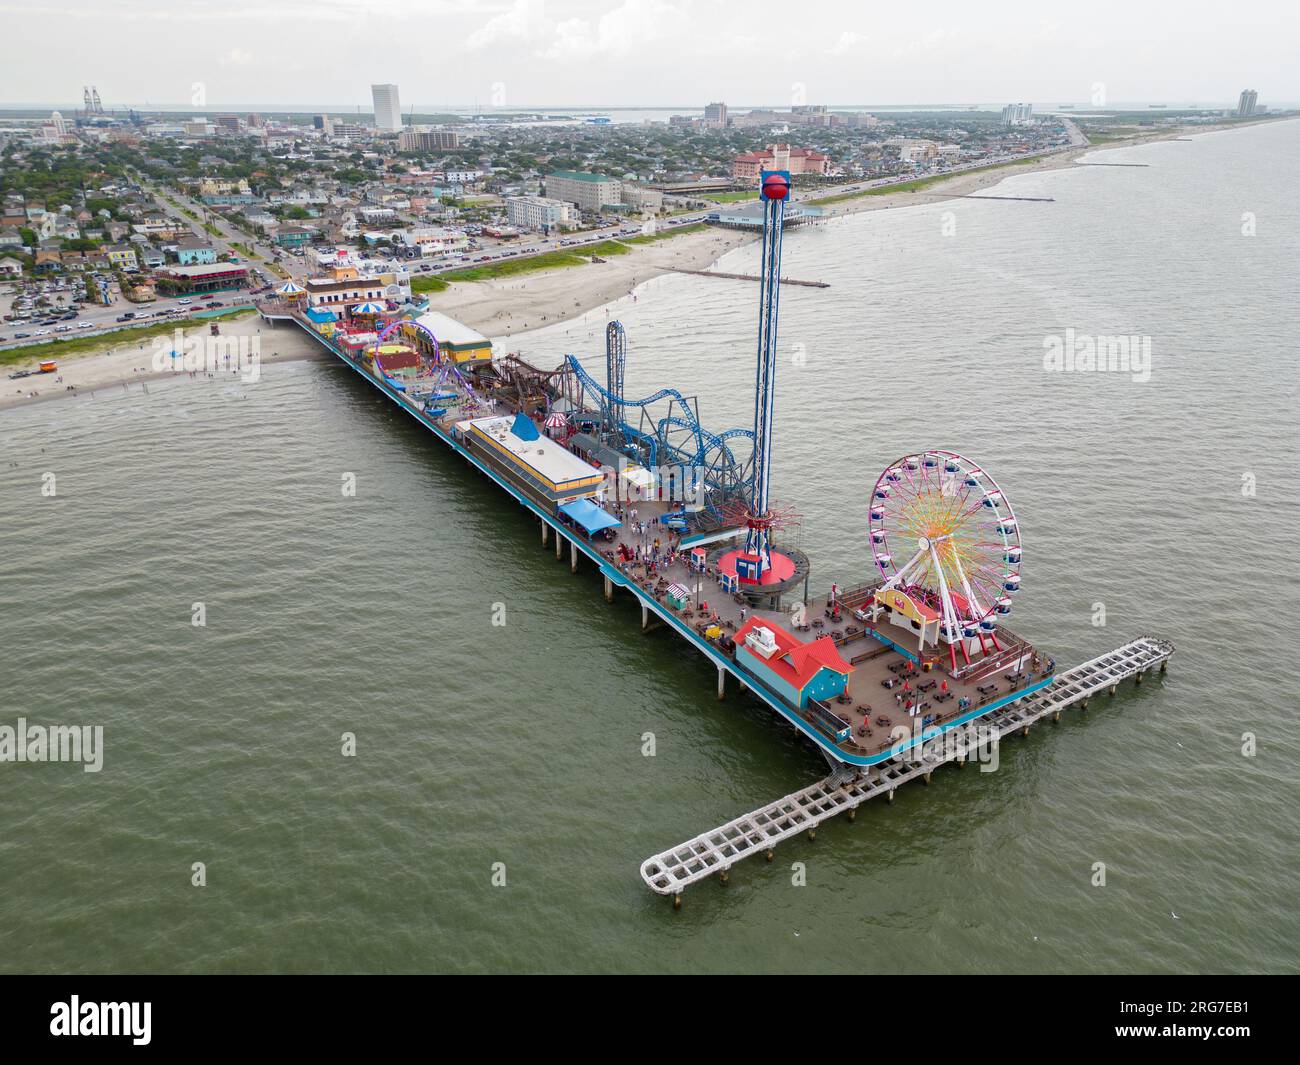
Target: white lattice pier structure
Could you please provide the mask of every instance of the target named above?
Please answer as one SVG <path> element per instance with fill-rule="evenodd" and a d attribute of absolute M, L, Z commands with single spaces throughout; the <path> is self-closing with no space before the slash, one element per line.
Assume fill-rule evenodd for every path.
<path fill-rule="evenodd" d="M 755 854 L 763 854 L 771 861 L 775 845 L 806 831 L 812 839 L 819 824 L 843 812 L 852 820 L 858 805 L 883 794 L 891 802 L 897 786 L 921 777 L 927 784 L 935 767 L 951 761 L 961 765 L 971 753 L 1018 730 L 1027 733 L 1030 726 L 1048 716 L 1058 721 L 1062 710 L 1075 704 L 1085 709 L 1091 696 L 1107 691 L 1114 694 L 1120 682 L 1132 676 L 1139 685 L 1152 668 L 1164 672 L 1175 647 L 1166 640 L 1153 636 L 1144 636 L 1056 676 L 1052 683 L 977 720 L 970 728 L 947 733 L 902 756 L 861 771 L 843 763 L 825 779 L 645 860 L 640 873 L 653 892 L 672 897 L 679 907 L 684 888 L 716 874 L 725 883 L 732 865 Z"/>

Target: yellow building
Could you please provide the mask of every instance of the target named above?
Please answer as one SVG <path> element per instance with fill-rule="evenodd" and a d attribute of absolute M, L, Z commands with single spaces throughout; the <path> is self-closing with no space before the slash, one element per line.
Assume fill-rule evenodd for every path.
<path fill-rule="evenodd" d="M 457 365 L 476 365 L 490 362 L 492 358 L 491 342 L 480 333 L 440 312 L 430 311 L 415 320 L 415 325 L 421 328 L 409 330 L 416 343 L 427 349 L 432 348 L 424 334 L 426 330 L 436 338 L 442 354 L 451 357 Z"/>

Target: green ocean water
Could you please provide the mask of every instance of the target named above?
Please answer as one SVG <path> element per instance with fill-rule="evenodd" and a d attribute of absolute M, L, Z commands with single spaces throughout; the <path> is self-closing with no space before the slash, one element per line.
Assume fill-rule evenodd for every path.
<path fill-rule="evenodd" d="M 784 272 L 832 284 L 783 292 L 774 493 L 797 509 L 817 588 L 867 575 L 866 495 L 884 465 L 917 447 L 952 447 L 990 468 L 1016 507 L 1026 548 L 1025 581 L 1011 624 L 1068 666 L 1148 631 L 1178 645 L 1169 675 L 1004 745 L 997 773 L 947 770 L 777 853 L 689 891 L 680 913 L 640 883 L 643 858 L 823 776 L 823 759 L 750 699 L 714 699 L 715 672 L 665 630 L 643 635 L 632 599 L 605 604 L 598 575 L 557 562 L 521 509 L 343 366 L 324 360 L 268 366 L 260 383 L 186 378 L 0 413 L 0 720 L 103 726 L 104 767 L 0 763 L 0 970 L 11 972 L 771 972 L 1296 972 L 1300 767 L 1294 603 L 1297 595 L 1296 264 L 1300 259 L 1300 122 L 1100 153 L 1100 159 L 1150 164 L 1014 176 L 996 191 L 1054 203 L 928 202 L 791 233 Z M 608 316 L 629 330 L 628 392 L 645 395 L 666 384 L 699 397 L 702 420 L 718 430 L 750 420 L 757 290 L 740 282 L 670 275 L 605 310 L 497 345 L 549 366 L 571 351 L 597 370 Z M 1150 336 L 1151 376 L 1045 372 L 1044 338 L 1065 332 Z M 720 269 L 754 272 L 753 247 L 729 254 Z M 206 863 L 207 886 L 191 886 L 193 862 Z M 191 625 L 193 603 L 205 603 L 207 627 Z M 343 733 L 356 735 L 357 756 L 342 757 Z"/>

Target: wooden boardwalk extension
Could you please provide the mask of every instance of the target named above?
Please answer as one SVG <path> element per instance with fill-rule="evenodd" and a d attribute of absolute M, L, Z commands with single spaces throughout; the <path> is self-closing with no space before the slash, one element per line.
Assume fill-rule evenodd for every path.
<path fill-rule="evenodd" d="M 1153 636 L 1144 636 L 1056 676 L 1052 684 L 949 733 L 926 742 L 921 752 L 914 750 L 860 773 L 850 765 L 840 765 L 829 777 L 645 860 L 640 869 L 644 882 L 657 894 L 674 896 L 674 906 L 680 906 L 682 890 L 716 873 L 724 883 L 734 863 L 761 852 L 771 861 L 775 845 L 807 830 L 812 837 L 818 824 L 845 811 L 852 820 L 859 805 L 882 794 L 891 802 L 897 786 L 922 776 L 927 783 L 934 768 L 949 761 L 963 764 L 970 753 L 1017 730 L 1027 732 L 1031 725 L 1049 715 L 1058 720 L 1061 710 L 1077 703 L 1086 708 L 1089 697 L 1107 689 L 1113 694 L 1120 681 L 1133 676 L 1138 684 L 1153 667 L 1164 671 L 1175 647 L 1167 641 Z"/>

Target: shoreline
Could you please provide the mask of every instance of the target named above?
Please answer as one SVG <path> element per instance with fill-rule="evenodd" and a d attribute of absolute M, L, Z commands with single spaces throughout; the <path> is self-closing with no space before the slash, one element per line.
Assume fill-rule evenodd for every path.
<path fill-rule="evenodd" d="M 631 251 L 602 263 L 570 266 L 507 279 L 455 282 L 442 292 L 427 294 L 430 309 L 442 312 L 495 339 L 562 322 L 634 293 L 639 284 L 679 269 L 708 270 L 727 252 L 759 240 L 761 234 L 710 229 L 645 246 L 630 245 Z M 1073 167 L 1084 154 L 1260 124 L 1252 122 L 1211 125 L 1194 129 L 1179 127 L 1106 144 L 1077 146 L 1024 162 L 1015 162 L 949 175 L 922 190 L 866 194 L 822 207 L 826 219 L 956 199 L 991 188 L 1009 177 Z M 835 195 L 832 188 L 818 194 Z"/>
<path fill-rule="evenodd" d="M 711 269 L 727 252 L 757 241 L 760 234 L 709 228 L 648 244 L 628 245 L 628 254 L 611 257 L 602 263 L 586 263 L 500 279 L 454 282 L 443 292 L 426 294 L 429 309 L 441 311 L 492 338 L 503 338 L 570 320 L 635 292 L 639 284 L 678 270 L 699 271 Z M 925 189 L 862 195 L 823 207 L 827 219 L 953 200 L 994 187 L 1008 177 L 1071 168 L 1087 153 L 1238 129 L 1277 120 L 1263 119 L 1256 122 L 1217 124 L 1191 129 L 1181 127 L 1110 143 L 1074 147 L 1023 163 L 1012 163 L 946 176 Z M 107 387 L 176 376 L 174 371 L 152 369 L 152 341 L 147 339 L 129 347 L 75 355 L 60 361 L 59 373 L 12 380 L 0 376 L 0 411 L 32 402 L 92 394 Z M 261 354 L 262 364 L 327 357 L 304 333 L 266 326 L 267 334 L 275 336 L 275 350 Z M 263 334 L 259 316 L 222 323 L 222 336 L 252 337 Z"/>
<path fill-rule="evenodd" d="M 107 389 L 129 388 L 133 384 L 188 375 L 188 371 L 156 370 L 152 364 L 156 338 L 147 338 L 125 345 L 110 346 L 107 350 L 73 355 L 65 359 L 58 357 L 57 349 L 49 354 L 60 364 L 57 372 L 16 379 L 0 376 L 0 412 L 10 408 L 57 399 L 90 398 Z M 222 322 L 222 337 L 246 338 L 274 345 L 272 350 L 260 352 L 260 365 L 322 357 L 327 354 L 299 330 L 276 330 L 254 314 L 246 318 Z M 237 361 L 231 371 L 205 375 L 241 381 Z M 197 331 L 191 328 L 186 330 L 187 335 Z"/>

